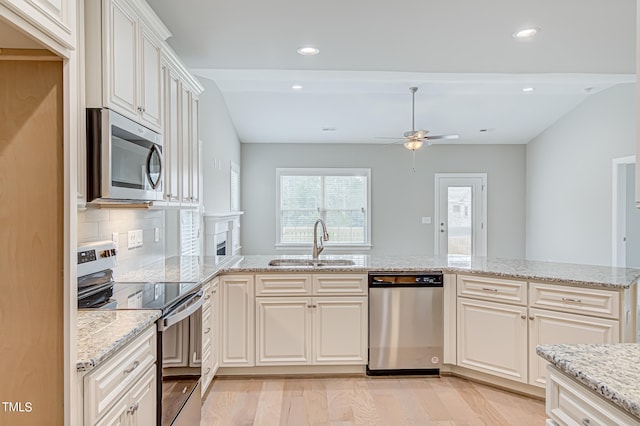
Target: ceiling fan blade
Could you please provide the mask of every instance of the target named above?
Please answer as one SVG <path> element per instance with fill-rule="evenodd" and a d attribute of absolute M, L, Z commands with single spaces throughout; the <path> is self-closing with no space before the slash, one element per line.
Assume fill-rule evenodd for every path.
<path fill-rule="evenodd" d="M 457 134 L 449 134 L 447 135 L 442 135 L 426 136 L 425 139 L 432 140 L 450 140 L 459 139 L 460 136 Z"/>
<path fill-rule="evenodd" d="M 396 140 L 400 140 L 404 138 L 401 137 L 375 137 L 375 139 L 379 139 Z"/>

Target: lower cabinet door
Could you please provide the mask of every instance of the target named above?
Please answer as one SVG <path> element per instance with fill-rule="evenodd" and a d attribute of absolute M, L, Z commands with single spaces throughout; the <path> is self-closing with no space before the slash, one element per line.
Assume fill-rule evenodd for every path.
<path fill-rule="evenodd" d="M 458 298 L 457 347 L 457 357 L 459 366 L 479 371 L 523 383 L 527 383 L 527 328 L 527 307 L 462 298 Z"/>
<path fill-rule="evenodd" d="M 312 305 L 314 330 L 313 353 L 313 364 L 332 364 L 336 365 L 355 364 L 367 364 L 367 354 L 368 306 L 366 297 L 327 297 L 325 298 L 313 298 Z"/>
<path fill-rule="evenodd" d="M 619 322 L 614 320 L 593 317 L 581 315 L 530 308 L 529 313 L 530 328 L 529 333 L 530 363 L 529 378 L 530 384 L 545 387 L 546 383 L 546 370 L 547 362 L 536 354 L 536 346 L 542 344 L 610 344 L 619 342 Z"/>
<path fill-rule="evenodd" d="M 113 407 L 105 416 L 96 423 L 96 426 L 133 426 L 156 425 L 156 367 L 154 363 L 145 373 L 132 387 Z"/>
<path fill-rule="evenodd" d="M 257 354 L 256 365 L 302 365 L 310 363 L 311 341 L 311 298 L 303 298 L 291 297 L 287 298 L 259 297 L 256 301 L 256 336 Z"/>

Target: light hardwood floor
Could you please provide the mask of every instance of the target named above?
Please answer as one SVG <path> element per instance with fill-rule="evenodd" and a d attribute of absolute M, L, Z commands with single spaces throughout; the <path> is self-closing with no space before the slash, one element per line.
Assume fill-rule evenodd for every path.
<path fill-rule="evenodd" d="M 217 378 L 204 398 L 201 426 L 219 425 L 456 425 L 544 425 L 546 419 L 544 402 L 504 391 L 456 377 L 428 378 L 388 378 L 350 377 L 346 378 L 291 378 L 287 379 L 261 378 L 243 379 Z"/>

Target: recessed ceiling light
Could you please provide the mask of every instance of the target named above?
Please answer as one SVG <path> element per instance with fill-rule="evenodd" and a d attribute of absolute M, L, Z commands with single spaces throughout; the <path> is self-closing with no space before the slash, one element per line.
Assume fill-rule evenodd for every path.
<path fill-rule="evenodd" d="M 299 55 L 310 56 L 315 55 L 319 53 L 319 49 L 314 47 L 307 46 L 305 47 L 301 47 L 297 49 L 297 53 L 301 54 Z"/>
<path fill-rule="evenodd" d="M 541 32 L 541 28 L 537 27 L 531 27 L 533 28 L 528 28 L 515 32 L 513 35 L 514 38 L 522 40 L 531 39 Z"/>
<path fill-rule="evenodd" d="M 294 90 L 300 90 L 304 87 L 300 85 L 294 85 L 290 87 Z"/>
<path fill-rule="evenodd" d="M 534 90 L 534 88 L 532 87 L 526 87 L 521 90 L 524 92 L 533 92 Z"/>

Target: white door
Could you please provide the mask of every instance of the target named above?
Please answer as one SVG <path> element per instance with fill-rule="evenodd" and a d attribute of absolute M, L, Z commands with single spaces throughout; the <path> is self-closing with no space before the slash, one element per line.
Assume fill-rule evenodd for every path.
<path fill-rule="evenodd" d="M 273 297 L 257 297 L 256 302 L 256 338 L 257 352 L 256 365 L 285 365 L 310 364 L 311 340 L 311 310 L 313 306 L 309 297 L 298 298 L 290 297 L 277 298 Z"/>
<path fill-rule="evenodd" d="M 444 255 L 486 256 L 487 252 L 486 200 L 487 188 L 486 181 L 488 176 L 484 173 L 462 174 L 436 173 L 435 178 L 435 255 Z"/>
<path fill-rule="evenodd" d="M 536 346 L 542 344 L 610 344 L 619 342 L 619 322 L 615 320 L 578 315 L 561 312 L 555 312 L 530 308 L 529 315 L 530 330 L 529 335 L 530 360 L 529 379 L 530 384 L 542 387 L 546 387 L 546 370 L 547 362 L 542 358 L 536 355 Z"/>
<path fill-rule="evenodd" d="M 458 298 L 457 311 L 457 354 L 458 366 L 464 367 L 527 384 L 527 326 L 527 307 L 462 298 Z"/>
<path fill-rule="evenodd" d="M 367 340 L 368 314 L 366 297 L 319 297 L 313 299 L 314 355 L 313 364 L 367 364 Z"/>

